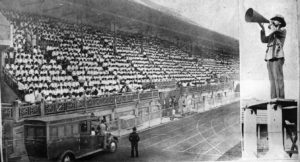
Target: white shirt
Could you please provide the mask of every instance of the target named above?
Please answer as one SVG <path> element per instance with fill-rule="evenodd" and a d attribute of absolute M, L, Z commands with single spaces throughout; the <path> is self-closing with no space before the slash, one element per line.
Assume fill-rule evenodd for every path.
<path fill-rule="evenodd" d="M 35 97 L 34 93 L 28 93 L 30 94 L 26 94 L 25 97 L 25 102 L 34 103 L 35 103 Z"/>

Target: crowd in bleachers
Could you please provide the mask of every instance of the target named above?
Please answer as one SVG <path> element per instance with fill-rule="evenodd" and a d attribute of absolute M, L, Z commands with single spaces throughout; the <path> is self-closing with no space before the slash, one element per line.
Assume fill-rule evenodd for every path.
<path fill-rule="evenodd" d="M 236 59 L 229 59 L 223 58 L 223 60 L 211 59 L 203 59 L 199 60 L 198 56 L 192 56 L 186 51 L 169 42 L 160 39 L 155 37 L 139 36 L 132 34 L 118 32 L 115 37 L 113 32 L 87 25 L 67 22 L 54 18 L 26 13 L 21 13 L 17 11 L 1 10 L 13 26 L 13 49 L 7 52 L 13 57 L 5 64 L 5 69 L 18 84 L 18 90 L 24 98 L 25 101 L 30 103 L 39 102 L 43 99 L 49 102 L 56 100 L 108 95 L 126 92 L 131 92 L 144 91 L 148 89 L 144 84 L 152 82 L 176 81 L 183 86 L 190 86 L 200 84 L 204 84 L 210 81 L 214 81 L 222 75 L 231 74 L 238 74 L 238 63 Z"/>

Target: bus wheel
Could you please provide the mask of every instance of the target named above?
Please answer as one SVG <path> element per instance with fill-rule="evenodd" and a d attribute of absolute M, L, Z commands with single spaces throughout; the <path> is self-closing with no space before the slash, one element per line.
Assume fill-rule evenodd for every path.
<path fill-rule="evenodd" d="M 74 162 L 75 161 L 74 156 L 70 153 L 68 153 L 66 154 L 60 158 L 59 162 Z"/>
<path fill-rule="evenodd" d="M 117 143 L 115 141 L 111 141 L 109 145 L 109 152 L 114 153 L 117 149 Z"/>

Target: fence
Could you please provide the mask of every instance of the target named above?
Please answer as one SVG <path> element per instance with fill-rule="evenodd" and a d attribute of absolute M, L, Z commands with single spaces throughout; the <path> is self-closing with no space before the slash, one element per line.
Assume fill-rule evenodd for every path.
<path fill-rule="evenodd" d="M 231 82 L 225 82 L 227 83 L 223 83 L 211 85 L 194 86 L 185 87 L 181 87 L 181 92 L 186 94 L 191 93 L 200 93 L 213 92 L 227 90 L 233 90 L 233 83 Z"/>
<path fill-rule="evenodd" d="M 141 109 L 146 109 L 146 111 L 141 111 L 135 115 L 129 115 L 123 118 L 117 118 L 112 120 L 108 122 L 110 129 L 114 135 L 120 136 L 125 135 L 131 132 L 134 125 L 139 130 L 144 130 L 165 123 L 169 122 L 173 120 L 177 120 L 197 113 L 213 109 L 219 106 L 233 102 L 239 100 L 239 93 L 232 93 L 225 96 L 218 96 L 216 99 L 214 96 L 210 99 L 204 100 L 199 100 L 199 98 L 194 99 L 188 104 L 182 105 L 178 104 L 162 105 L 155 110 L 151 108 L 138 108 Z"/>
<path fill-rule="evenodd" d="M 13 119 L 13 112 L 14 114 L 13 110 L 13 106 L 12 103 L 1 103 L 2 118 L 2 119 L 6 120 L 4 119 Z"/>
<path fill-rule="evenodd" d="M 104 96 L 92 98 L 68 99 L 70 100 L 60 100 L 53 102 L 43 102 L 39 104 L 20 104 L 15 107 L 16 110 L 17 108 L 17 114 L 16 119 L 19 120 L 25 118 L 48 115 L 64 113 L 68 112 L 77 111 L 83 110 L 84 111 L 89 109 L 96 108 L 100 109 L 105 107 L 106 106 L 114 106 L 117 104 L 121 104 L 130 102 L 146 100 L 158 98 L 158 92 L 159 91 L 156 90 L 152 91 L 144 92 L 140 93 L 136 93 L 118 94 L 110 96 Z"/>
<path fill-rule="evenodd" d="M 109 106 L 114 106 L 117 104 L 129 103 L 130 102 L 146 100 L 155 99 L 159 97 L 157 89 L 152 91 L 145 92 L 139 93 L 135 93 L 117 94 L 109 96 L 102 96 L 90 98 L 71 99 L 65 100 L 60 100 L 53 102 L 43 102 L 39 104 L 15 104 L 18 105 L 12 108 L 9 108 L 2 110 L 4 115 L 9 114 L 6 116 L 13 116 L 13 114 L 8 115 L 14 111 L 16 111 L 16 120 L 20 120 L 20 119 L 40 116 L 70 112 L 83 111 L 95 108 L 100 109 Z M 227 89 L 229 90 L 233 88 L 231 83 L 225 83 L 217 85 L 207 85 L 199 87 L 181 87 L 181 94 L 208 93 L 212 93 L 220 91 Z M 219 105 L 224 102 L 220 97 L 215 97 L 211 98 L 207 98 L 207 104 L 215 106 Z M 11 82 L 13 84 L 15 83 Z"/>
<path fill-rule="evenodd" d="M 176 88 L 177 87 L 176 82 L 177 81 L 169 81 L 167 82 L 154 82 L 156 88 L 159 89 L 174 88 Z"/>

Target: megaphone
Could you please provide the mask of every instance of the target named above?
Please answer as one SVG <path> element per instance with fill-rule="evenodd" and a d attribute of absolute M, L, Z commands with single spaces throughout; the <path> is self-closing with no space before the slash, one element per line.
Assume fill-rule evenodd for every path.
<path fill-rule="evenodd" d="M 246 11 L 245 16 L 245 21 L 248 22 L 263 23 L 269 23 L 270 21 L 254 10 L 255 9 L 250 8 Z"/>

